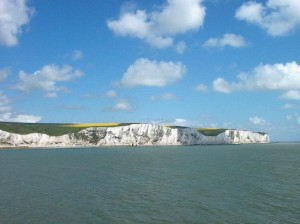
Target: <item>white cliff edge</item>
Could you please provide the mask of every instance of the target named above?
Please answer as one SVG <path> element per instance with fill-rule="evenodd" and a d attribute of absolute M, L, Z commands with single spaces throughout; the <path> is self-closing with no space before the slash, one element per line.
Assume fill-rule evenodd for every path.
<path fill-rule="evenodd" d="M 76 133 L 68 134 L 60 136 L 51 136 L 39 133 L 35 133 L 24 135 L 7 132 L 0 130 L 0 148 L 23 147 L 88 147 L 111 146 L 152 146 L 189 145 L 218 144 L 238 144 L 261 143 L 269 143 L 270 139 L 268 134 L 241 130 L 231 129 L 226 130 L 218 135 L 214 136 L 208 136 L 204 135 L 192 128 L 171 128 L 159 125 L 145 124 L 132 124 L 127 126 L 111 127 L 88 128 Z"/>

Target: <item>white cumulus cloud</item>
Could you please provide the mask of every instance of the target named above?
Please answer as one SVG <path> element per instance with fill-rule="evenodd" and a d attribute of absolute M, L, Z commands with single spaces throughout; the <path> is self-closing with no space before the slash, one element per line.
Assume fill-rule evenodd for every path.
<path fill-rule="evenodd" d="M 295 62 L 291 62 L 284 64 L 281 63 L 277 64 L 262 64 L 254 68 L 250 74 L 242 73 L 238 76 L 238 80 L 235 82 L 229 82 L 221 78 L 216 79 L 213 83 L 213 87 L 215 91 L 227 93 L 234 91 L 238 91 L 245 90 L 249 91 L 260 90 L 275 90 L 288 91 L 281 97 L 285 98 L 292 97 L 297 98 L 298 91 L 300 90 L 300 66 Z"/>
<path fill-rule="evenodd" d="M 251 123 L 255 125 L 265 125 L 266 123 L 266 121 L 262 118 L 255 116 L 253 117 L 249 117 L 250 124 Z"/>
<path fill-rule="evenodd" d="M 289 104 L 284 104 L 283 109 L 289 109 L 293 108 L 293 105 Z"/>
<path fill-rule="evenodd" d="M 187 47 L 185 42 L 183 41 L 181 41 L 177 43 L 175 49 L 175 51 L 179 54 L 183 54 L 186 49 L 186 47 Z"/>
<path fill-rule="evenodd" d="M 175 119 L 175 121 L 173 123 L 174 125 L 179 126 L 185 126 L 189 123 L 186 119 L 179 118 Z"/>
<path fill-rule="evenodd" d="M 287 91 L 280 96 L 281 99 L 294 100 L 300 100 L 300 91 L 298 90 L 291 90 Z"/>
<path fill-rule="evenodd" d="M 82 51 L 78 50 L 74 50 L 72 53 L 71 57 L 73 61 L 77 61 L 83 59 L 83 55 L 84 56 Z"/>
<path fill-rule="evenodd" d="M 106 92 L 106 96 L 110 98 L 113 98 L 117 96 L 117 92 L 114 90 L 110 90 Z"/>
<path fill-rule="evenodd" d="M 227 33 L 222 36 L 224 37 L 218 38 L 211 38 L 206 41 L 203 45 L 204 47 L 211 48 L 215 47 L 222 48 L 226 46 L 234 47 L 235 48 L 239 48 L 247 46 L 247 42 L 245 40 L 243 36 L 230 33 Z"/>
<path fill-rule="evenodd" d="M 9 112 L 1 114 L 0 112 L 0 121 L 11 122 L 15 122 L 32 123 L 40 122 L 41 118 L 40 116 L 29 115 L 23 114 L 17 114 L 10 112 Z"/>
<path fill-rule="evenodd" d="M 32 15 L 34 11 L 34 10 L 30 8 L 26 5 L 27 1 L 28 0 L 1 0 L 0 3 L 0 45 L 2 45 L 10 47 L 15 46 L 18 42 L 18 37 L 22 32 L 22 27 L 27 24 L 28 24 Z"/>
<path fill-rule="evenodd" d="M 121 86 L 127 87 L 146 86 L 163 87 L 172 84 L 181 79 L 184 75 L 186 71 L 184 64 L 179 63 L 160 61 L 161 62 L 156 61 L 152 61 L 146 58 L 142 58 L 135 61 L 127 70 L 120 82 Z"/>
<path fill-rule="evenodd" d="M 286 118 L 288 121 L 294 122 L 299 125 L 300 125 L 300 118 L 299 114 L 295 113 L 297 114 L 289 115 L 287 115 Z"/>
<path fill-rule="evenodd" d="M 69 90 L 63 86 L 57 86 L 57 82 L 67 82 L 73 80 L 82 76 L 84 73 L 79 70 L 74 70 L 70 65 L 59 66 L 52 64 L 49 65 L 46 65 L 37 71 L 32 74 L 28 74 L 23 71 L 19 71 L 19 82 L 13 87 L 16 89 L 21 91 L 28 92 L 32 90 L 41 90 L 45 92 L 45 97 L 56 97 L 58 92 L 66 92 Z"/>
<path fill-rule="evenodd" d="M 7 78 L 10 72 L 11 71 L 7 68 L 3 68 L 5 69 L 0 69 L 0 82 Z"/>
<path fill-rule="evenodd" d="M 11 111 L 12 107 L 11 109 L 10 103 L 10 99 L 0 91 L 0 113 L 3 113 Z"/>
<path fill-rule="evenodd" d="M 197 92 L 203 92 L 207 91 L 207 86 L 203 84 L 198 84 L 195 89 Z"/>
<path fill-rule="evenodd" d="M 159 100 L 164 101 L 177 100 L 178 98 L 177 96 L 171 93 L 167 93 L 160 95 L 156 96 L 152 96 L 149 98 L 153 101 L 161 101 Z"/>
<path fill-rule="evenodd" d="M 232 88 L 229 83 L 222 78 L 219 78 L 213 81 L 213 89 L 218 92 L 226 93 L 230 93 L 232 90 Z"/>
<path fill-rule="evenodd" d="M 143 40 L 150 45 L 159 48 L 163 48 L 171 46 L 173 43 L 173 37 L 178 34 L 182 34 L 191 30 L 197 30 L 204 24 L 205 8 L 202 4 L 202 0 L 167 0 L 167 3 L 156 10 L 148 12 L 139 9 L 133 10 L 132 8 L 122 11 L 118 20 L 108 20 L 107 25 L 115 34 L 122 36 L 128 36 L 138 38 Z"/>
<path fill-rule="evenodd" d="M 254 24 L 264 29 L 269 35 L 276 36 L 281 36 L 287 34 L 296 28 L 300 25 L 300 0 L 267 0 L 265 4 L 255 1 L 250 1 L 242 4 L 237 10 L 235 16 L 237 19 L 246 21 L 246 22 Z"/>
<path fill-rule="evenodd" d="M 0 91 L 0 121 L 13 122 L 22 122 L 35 123 L 41 120 L 41 118 L 42 117 L 38 116 L 23 114 L 18 114 L 14 112 L 13 113 L 13 109 L 11 105 L 11 100 L 5 95 Z"/>
<path fill-rule="evenodd" d="M 115 102 L 115 103 L 112 109 L 116 111 L 130 111 L 132 110 L 132 106 L 129 100 L 127 99 L 117 99 Z"/>

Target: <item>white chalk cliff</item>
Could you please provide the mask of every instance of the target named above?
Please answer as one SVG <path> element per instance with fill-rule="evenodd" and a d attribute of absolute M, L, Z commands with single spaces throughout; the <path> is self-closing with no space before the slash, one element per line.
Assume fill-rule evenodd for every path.
<path fill-rule="evenodd" d="M 132 124 L 127 126 L 111 127 L 87 128 L 77 133 L 73 133 L 60 136 L 51 136 L 40 133 L 35 133 L 23 135 L 0 130 L 0 148 L 21 147 L 86 147 L 109 146 L 148 146 L 187 145 L 216 144 L 237 144 L 260 143 L 270 143 L 269 134 L 241 130 L 231 129 L 226 130 L 218 135 L 214 136 L 207 136 L 202 134 L 195 129 L 191 128 L 171 128 L 159 125 L 145 124 Z"/>

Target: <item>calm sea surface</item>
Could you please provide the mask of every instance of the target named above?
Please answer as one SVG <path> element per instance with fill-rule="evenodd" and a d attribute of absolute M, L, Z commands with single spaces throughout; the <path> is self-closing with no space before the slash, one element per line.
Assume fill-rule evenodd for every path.
<path fill-rule="evenodd" d="M 300 143 L 277 143 L 277 144 L 259 145 L 200 146 L 180 147 L 146 147 L 90 149 L 45 149 L 23 150 L 0 150 L 0 223 L 136 223 L 300 223 Z"/>

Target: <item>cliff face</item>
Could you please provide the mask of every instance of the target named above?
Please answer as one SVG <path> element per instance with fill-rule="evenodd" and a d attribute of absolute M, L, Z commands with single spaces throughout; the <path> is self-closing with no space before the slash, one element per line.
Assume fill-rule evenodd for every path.
<path fill-rule="evenodd" d="M 259 143 L 269 143 L 270 141 L 268 134 L 258 133 L 249 131 L 237 130 L 226 130 L 222 133 L 216 136 L 206 136 L 198 132 L 192 128 L 170 128 L 158 125 L 144 124 L 132 124 L 132 125 L 116 127 L 100 128 L 88 128 L 76 133 L 68 134 L 60 136 L 51 136 L 39 133 L 35 133 L 23 135 L 7 132 L 0 130 L 0 147 L 78 147 L 112 146 L 136 146 L 143 145 L 147 146 L 158 145 L 186 145 L 209 144 L 236 144 Z"/>

